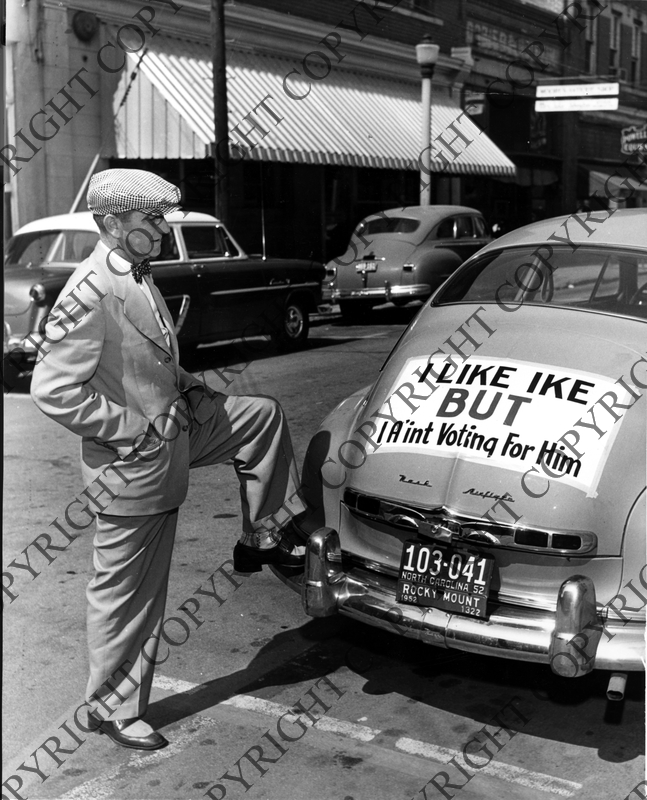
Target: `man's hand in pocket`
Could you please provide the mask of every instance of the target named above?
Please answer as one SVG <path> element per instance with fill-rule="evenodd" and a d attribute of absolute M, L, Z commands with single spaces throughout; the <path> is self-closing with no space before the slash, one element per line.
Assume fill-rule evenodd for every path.
<path fill-rule="evenodd" d="M 131 451 L 122 459 L 126 462 L 133 462 L 138 460 L 149 461 L 153 460 L 157 455 L 164 440 L 159 435 L 153 425 L 149 424 L 148 428 L 141 439 L 139 436 L 134 443 Z M 145 453 L 147 457 L 143 457 Z"/>
<path fill-rule="evenodd" d="M 159 435 L 153 425 L 150 424 L 140 444 L 135 448 L 139 451 L 147 451 L 157 449 L 162 444 L 163 440 Z"/>

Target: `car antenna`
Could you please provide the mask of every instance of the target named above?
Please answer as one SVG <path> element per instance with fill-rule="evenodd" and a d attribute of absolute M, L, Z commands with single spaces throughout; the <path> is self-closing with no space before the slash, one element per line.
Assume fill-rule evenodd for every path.
<path fill-rule="evenodd" d="M 264 194 L 263 166 L 263 162 L 259 161 L 260 175 L 261 210 L 261 222 L 262 244 L 262 260 L 266 261 L 266 244 L 265 221 Z"/>

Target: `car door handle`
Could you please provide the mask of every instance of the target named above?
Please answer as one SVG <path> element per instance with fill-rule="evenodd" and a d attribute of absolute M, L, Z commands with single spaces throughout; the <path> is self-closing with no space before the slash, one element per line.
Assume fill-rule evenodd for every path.
<path fill-rule="evenodd" d="M 194 272 L 200 272 L 204 270 L 206 265 L 202 264 L 197 264 L 193 263 L 195 264 L 191 264 L 191 270 Z"/>
<path fill-rule="evenodd" d="M 269 283 L 270 286 L 279 285 L 289 285 L 290 281 L 289 277 L 286 279 L 282 279 L 272 278 Z"/>

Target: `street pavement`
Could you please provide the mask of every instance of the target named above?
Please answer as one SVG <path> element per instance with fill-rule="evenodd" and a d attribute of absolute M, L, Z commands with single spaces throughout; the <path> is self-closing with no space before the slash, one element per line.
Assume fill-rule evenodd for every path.
<path fill-rule="evenodd" d="M 338 617 L 316 620 L 305 617 L 298 598 L 270 572 L 231 577 L 227 563 L 240 530 L 239 491 L 232 466 L 227 464 L 193 471 L 188 499 L 182 507 L 171 573 L 166 615 L 187 620 L 182 604 L 196 615 L 191 624 L 169 623 L 168 632 L 180 644 L 161 649 L 148 719 L 172 742 L 168 748 L 148 754 L 119 748 L 102 735 L 82 735 L 69 723 L 84 694 L 87 667 L 84 588 L 91 574 L 92 525 L 63 551 L 50 551 L 51 563 L 37 553 L 30 562 L 38 577 L 25 570 L 12 587 L 18 598 L 5 605 L 5 651 L 3 781 L 15 773 L 24 780 L 5 783 L 2 798 L 133 798 L 265 798 L 269 800 L 402 800 L 458 797 L 462 800 L 532 800 L 564 797 L 591 800 L 623 800 L 644 776 L 644 693 L 642 676 L 630 675 L 624 703 L 606 703 L 606 674 L 597 673 L 575 681 L 558 680 L 543 666 L 473 656 L 427 646 Z M 279 398 L 288 416 L 299 464 L 320 421 L 342 398 L 371 382 L 415 310 L 384 307 L 360 325 L 344 326 L 338 316 L 319 317 L 311 331 L 308 350 L 282 356 L 260 341 L 251 362 L 234 344 L 200 348 L 186 368 L 204 375 L 210 385 L 230 393 L 263 393 Z M 38 533 L 52 532 L 51 524 L 81 491 L 77 438 L 46 418 L 34 406 L 24 387 L 5 397 L 4 565 L 16 558 Z M 475 746 L 469 772 L 459 753 L 483 729 L 492 737 L 490 762 Z M 55 735 L 62 749 L 49 742 L 51 757 L 36 748 Z M 186 600 L 200 596 L 199 610 Z M 21 763 L 41 770 L 15 770 Z"/>

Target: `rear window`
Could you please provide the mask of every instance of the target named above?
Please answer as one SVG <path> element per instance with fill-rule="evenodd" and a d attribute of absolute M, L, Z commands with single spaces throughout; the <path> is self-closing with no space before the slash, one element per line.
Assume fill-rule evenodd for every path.
<path fill-rule="evenodd" d="M 6 264 L 9 267 L 21 265 L 26 267 L 47 264 L 53 262 L 79 263 L 87 258 L 93 251 L 99 239 L 99 232 L 87 231 L 55 230 L 57 231 L 42 231 L 15 235 L 7 245 Z"/>
<path fill-rule="evenodd" d="M 417 230 L 420 225 L 420 220 L 403 217 L 383 217 L 379 218 L 360 222 L 355 232 L 359 236 L 365 234 L 369 235 L 395 233 L 411 233 Z"/>
<path fill-rule="evenodd" d="M 233 244 L 223 228 L 215 225 L 191 225 L 182 227 L 182 232 L 189 259 L 212 258 L 238 255 L 238 251 Z"/>
<path fill-rule="evenodd" d="M 647 319 L 647 253 L 626 250 L 580 246 L 575 253 L 569 248 L 554 247 L 552 254 L 548 259 L 546 247 L 531 247 L 505 250 L 485 255 L 454 275 L 434 301 L 434 306 L 458 302 L 497 303 L 511 312 L 523 304 L 572 307 L 638 318 Z"/>
<path fill-rule="evenodd" d="M 456 238 L 471 238 L 473 235 L 472 221 L 470 217 L 457 217 Z"/>
<path fill-rule="evenodd" d="M 475 230 L 475 235 L 478 237 L 484 237 L 488 236 L 486 227 L 484 221 L 479 217 L 473 217 L 473 223 Z"/>

